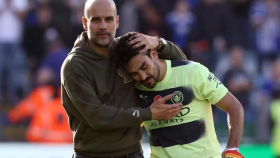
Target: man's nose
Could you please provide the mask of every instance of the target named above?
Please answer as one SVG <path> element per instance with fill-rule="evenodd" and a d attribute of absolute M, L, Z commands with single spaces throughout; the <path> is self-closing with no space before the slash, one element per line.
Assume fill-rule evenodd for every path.
<path fill-rule="evenodd" d="M 105 21 L 103 20 L 100 25 L 100 29 L 102 30 L 106 30 L 107 29 L 107 25 Z"/>
<path fill-rule="evenodd" d="M 147 75 L 145 73 L 141 72 L 139 74 L 140 80 L 144 81 L 146 79 Z"/>

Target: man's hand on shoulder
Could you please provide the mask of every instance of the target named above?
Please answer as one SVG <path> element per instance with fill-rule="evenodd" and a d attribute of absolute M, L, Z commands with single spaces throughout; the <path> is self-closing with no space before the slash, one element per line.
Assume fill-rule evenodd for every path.
<path fill-rule="evenodd" d="M 130 42 L 127 44 L 132 45 L 133 45 L 134 48 L 138 48 L 144 45 L 146 46 L 141 50 L 140 51 L 139 53 L 145 53 L 148 49 L 152 49 L 153 50 L 157 48 L 159 44 L 159 39 L 156 37 L 149 36 L 141 33 L 139 33 L 133 36 L 128 40 Z"/>

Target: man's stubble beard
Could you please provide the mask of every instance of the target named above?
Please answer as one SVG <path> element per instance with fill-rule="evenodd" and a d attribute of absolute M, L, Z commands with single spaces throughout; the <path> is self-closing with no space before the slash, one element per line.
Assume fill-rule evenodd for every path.
<path fill-rule="evenodd" d="M 95 45 L 99 47 L 101 47 L 108 48 L 112 42 L 113 40 L 113 38 L 111 34 L 107 35 L 109 36 L 109 42 L 108 43 L 104 45 L 105 44 L 100 44 L 98 41 L 96 36 L 95 36 L 91 33 L 90 32 L 91 35 L 89 40 Z"/>
<path fill-rule="evenodd" d="M 155 62 L 154 61 L 155 66 L 154 73 L 156 74 L 156 78 L 155 79 L 156 83 L 157 83 L 159 79 L 160 71 L 158 64 Z"/>
<path fill-rule="evenodd" d="M 147 88 L 154 88 L 158 82 L 160 73 L 160 70 L 158 64 L 154 61 L 153 61 L 155 66 L 154 67 L 154 72 L 155 76 L 151 78 L 153 78 L 155 82 L 155 84 L 150 86 L 146 85 Z"/>

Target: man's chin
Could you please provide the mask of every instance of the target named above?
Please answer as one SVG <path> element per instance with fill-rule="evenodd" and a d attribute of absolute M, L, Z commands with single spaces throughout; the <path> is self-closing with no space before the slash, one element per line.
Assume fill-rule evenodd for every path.
<path fill-rule="evenodd" d="M 154 88 L 156 85 L 157 84 L 143 84 L 144 86 L 150 89 Z"/>
<path fill-rule="evenodd" d="M 111 40 L 107 39 L 102 39 L 104 40 L 100 40 L 97 42 L 101 45 L 104 45 L 105 46 L 110 44 L 111 42 Z"/>
<path fill-rule="evenodd" d="M 102 47 L 108 47 L 109 46 L 111 42 L 99 42 L 96 44 Z"/>
<path fill-rule="evenodd" d="M 92 42 L 96 45 L 102 47 L 108 47 L 111 43 L 113 40 L 112 38 L 110 41 L 109 37 L 108 39 L 98 39 Z"/>

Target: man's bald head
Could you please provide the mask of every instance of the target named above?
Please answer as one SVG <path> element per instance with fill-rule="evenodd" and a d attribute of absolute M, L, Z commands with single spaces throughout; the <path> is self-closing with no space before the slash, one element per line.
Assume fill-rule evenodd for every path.
<path fill-rule="evenodd" d="M 87 0 L 85 4 L 84 12 L 84 16 L 87 18 L 91 17 L 90 16 L 91 10 L 92 9 L 96 7 L 100 7 L 101 8 L 103 6 L 107 6 L 107 8 L 109 4 L 115 12 L 115 15 L 117 15 L 117 11 L 115 3 L 113 0 Z"/>
<path fill-rule="evenodd" d="M 109 47 L 115 36 L 116 32 L 116 30 L 119 26 L 119 16 L 117 15 L 116 6 L 113 0 L 87 0 L 86 5 L 85 3 L 84 17 L 82 17 L 83 25 L 84 29 L 87 31 L 87 35 L 89 40 L 92 45 L 92 46 L 109 48 Z"/>

